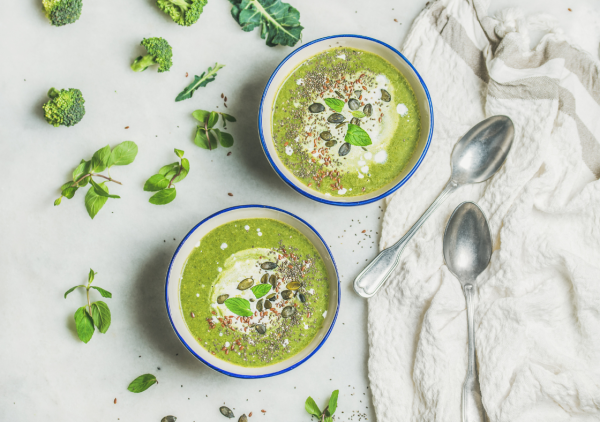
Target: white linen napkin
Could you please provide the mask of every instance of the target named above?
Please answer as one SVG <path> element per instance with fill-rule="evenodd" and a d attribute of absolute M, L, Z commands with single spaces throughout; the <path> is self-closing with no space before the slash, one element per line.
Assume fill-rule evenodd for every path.
<path fill-rule="evenodd" d="M 467 346 L 466 306 L 460 285 L 444 264 L 442 253 L 443 230 L 452 211 L 461 201 L 476 200 L 488 217 L 495 243 L 490 267 L 477 279 L 475 329 L 478 368 L 484 406 L 491 421 L 522 422 L 587 421 L 600 419 L 600 181 L 600 65 L 597 59 L 571 44 L 546 16 L 527 20 L 516 10 L 507 10 L 495 19 L 486 16 L 488 1 L 445 0 L 432 3 L 415 21 L 402 51 L 420 72 L 432 95 L 436 127 L 428 156 L 410 181 L 387 201 L 380 248 L 389 247 L 405 233 L 441 191 L 450 176 L 450 153 L 456 141 L 472 126 L 486 117 L 501 114 L 510 116 L 516 126 L 516 136 L 506 164 L 489 182 L 461 188 L 450 197 L 410 242 L 389 282 L 369 302 L 369 376 L 378 421 L 459 421 L 461 417 L 461 388 L 466 372 Z M 526 25 L 533 24 L 549 30 L 534 51 L 530 51 Z"/>

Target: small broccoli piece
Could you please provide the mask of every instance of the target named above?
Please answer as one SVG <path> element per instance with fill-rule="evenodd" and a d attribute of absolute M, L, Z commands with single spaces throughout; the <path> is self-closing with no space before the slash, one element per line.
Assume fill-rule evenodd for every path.
<path fill-rule="evenodd" d="M 153 38 L 144 39 L 140 44 L 145 47 L 148 53 L 147 55 L 138 57 L 131 66 L 131 69 L 137 72 L 141 72 L 145 70 L 150 66 L 155 64 L 159 64 L 158 72 L 168 72 L 172 65 L 172 49 L 168 42 L 162 38 L 155 37 Z"/>
<path fill-rule="evenodd" d="M 172 19 L 178 24 L 182 26 L 190 26 L 197 22 L 203 11 L 203 7 L 207 4 L 207 0 L 157 0 L 157 4 L 161 10 L 171 16 Z"/>
<path fill-rule="evenodd" d="M 67 90 L 58 90 L 51 88 L 47 95 L 52 99 L 43 105 L 46 121 L 56 127 L 63 125 L 68 127 L 76 124 L 80 122 L 85 114 L 84 99 L 80 90 L 72 88 Z"/>
<path fill-rule="evenodd" d="M 43 0 L 43 5 L 45 9 L 47 17 L 54 26 L 62 26 L 68 24 L 73 23 L 79 19 L 82 11 L 82 0 Z"/>

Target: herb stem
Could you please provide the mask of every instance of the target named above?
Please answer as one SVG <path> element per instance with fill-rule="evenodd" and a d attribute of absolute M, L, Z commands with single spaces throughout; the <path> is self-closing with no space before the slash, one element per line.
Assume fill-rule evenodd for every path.
<path fill-rule="evenodd" d="M 209 138 L 209 133 L 207 125 L 208 119 L 209 118 L 208 116 L 205 122 L 204 121 L 204 126 L 207 139 L 208 143 L 209 151 L 211 151 L 212 150 L 210 136 Z"/>
<path fill-rule="evenodd" d="M 181 172 L 183 167 L 181 162 L 179 169 L 179 170 L 176 175 L 172 177 L 167 188 L 170 188 L 172 186 L 173 182 L 173 180 L 179 176 Z"/>
<path fill-rule="evenodd" d="M 89 294 L 89 285 L 86 289 L 87 298 L 89 313 L 91 317 L 92 315 L 91 306 Z"/>
<path fill-rule="evenodd" d="M 88 173 L 79 178 L 77 181 L 73 182 L 72 186 L 74 187 L 74 186 L 78 185 L 79 182 L 88 177 L 95 176 L 101 177 L 108 180 L 109 181 L 122 185 L 122 183 L 109 177 L 102 175 L 103 174 Z"/>

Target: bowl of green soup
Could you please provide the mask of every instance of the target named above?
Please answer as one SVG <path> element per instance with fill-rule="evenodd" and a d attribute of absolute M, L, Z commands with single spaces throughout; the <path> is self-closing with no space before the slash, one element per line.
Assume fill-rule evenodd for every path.
<path fill-rule="evenodd" d="M 318 232 L 302 219 L 281 209 L 259 205 L 248 205 L 225 209 L 203 220 L 186 235 L 174 254 L 166 276 L 165 295 L 168 315 L 176 335 L 190 352 L 209 367 L 226 375 L 241 378 L 258 378 L 274 376 L 289 371 L 309 359 L 325 343 L 336 321 L 340 301 L 338 273 L 332 254 Z"/>
<path fill-rule="evenodd" d="M 358 35 L 337 35 L 309 42 L 291 53 L 274 71 L 265 88 L 260 105 L 258 126 L 263 149 L 273 169 L 293 189 L 307 197 L 322 203 L 345 206 L 363 205 L 380 199 L 396 191 L 414 174 L 427 153 L 433 132 L 433 111 L 431 99 L 425 83 L 410 62 L 396 49 L 378 40 Z"/>

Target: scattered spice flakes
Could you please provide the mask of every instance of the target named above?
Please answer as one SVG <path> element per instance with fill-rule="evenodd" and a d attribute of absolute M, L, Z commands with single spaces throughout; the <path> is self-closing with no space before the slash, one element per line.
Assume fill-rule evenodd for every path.
<path fill-rule="evenodd" d="M 251 411 L 248 415 L 248 417 L 252 417 L 252 413 L 253 414 Z"/>
<path fill-rule="evenodd" d="M 117 398 L 114 399 L 114 404 L 117 404 Z"/>
<path fill-rule="evenodd" d="M 398 20 L 396 19 L 394 19 L 394 22 L 398 22 Z"/>
<path fill-rule="evenodd" d="M 232 153 L 230 150 L 227 154 L 227 156 L 230 156 Z"/>
<path fill-rule="evenodd" d="M 186 72 L 186 78 L 190 75 L 188 74 L 190 73 Z"/>
<path fill-rule="evenodd" d="M 232 193 L 228 193 L 228 196 L 232 197 L 234 195 Z"/>
<path fill-rule="evenodd" d="M 573 10 L 570 8 L 568 8 L 568 11 L 571 12 Z"/>
<path fill-rule="evenodd" d="M 222 100 L 224 98 L 224 94 L 222 92 L 221 96 Z"/>
<path fill-rule="evenodd" d="M 130 126 L 126 126 L 125 129 L 129 129 Z"/>
<path fill-rule="evenodd" d="M 227 96 L 225 96 L 224 99 L 225 102 L 227 102 Z"/>

